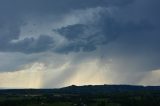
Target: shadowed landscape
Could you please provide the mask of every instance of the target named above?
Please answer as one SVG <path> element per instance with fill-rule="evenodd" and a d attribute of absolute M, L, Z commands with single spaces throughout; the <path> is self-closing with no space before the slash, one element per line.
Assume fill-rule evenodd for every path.
<path fill-rule="evenodd" d="M 159 106 L 160 104 L 160 86 L 145 86 L 147 87 L 141 86 L 121 85 L 97 85 L 77 86 L 74 85 L 66 87 L 57 89 L 6 89 L 0 90 L 0 106 Z"/>

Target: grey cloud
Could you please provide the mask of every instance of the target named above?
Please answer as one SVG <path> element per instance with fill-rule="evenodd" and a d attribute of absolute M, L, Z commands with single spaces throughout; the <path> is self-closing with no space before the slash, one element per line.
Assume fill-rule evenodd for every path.
<path fill-rule="evenodd" d="M 19 40 L 20 34 L 20 28 L 23 24 L 22 23 L 14 22 L 9 22 L 7 25 L 7 23 L 1 26 L 0 31 L 1 29 L 0 36 L 0 51 L 3 52 L 16 52 L 29 53 L 40 52 L 48 50 L 52 47 L 53 47 L 54 42 L 52 37 L 46 35 L 42 35 L 37 38 L 38 39 L 34 38 L 25 38 L 21 40 Z M 14 42 L 12 41 L 17 40 L 19 41 Z"/>
<path fill-rule="evenodd" d="M 69 10 L 76 9 L 92 7 L 103 6 L 108 6 L 113 5 L 117 6 L 126 5 L 134 1 L 132 0 L 100 0 L 66 0 L 64 3 L 64 0 L 32 0 L 13 0 L 15 1 L 7 0 L 0 0 L 0 4 L 1 12 L 8 12 L 19 13 L 23 14 L 23 12 L 27 13 L 28 12 L 34 12 L 39 14 L 44 13 L 53 13 L 63 12 L 63 13 Z"/>
<path fill-rule="evenodd" d="M 81 50 L 86 51 L 83 49 L 87 46 L 89 47 L 88 51 L 96 50 L 97 46 L 101 49 L 101 53 L 96 54 L 102 57 L 102 62 L 105 63 L 106 61 L 112 59 L 110 67 L 114 74 L 115 78 L 113 78 L 115 82 L 121 83 L 138 84 L 142 80 L 146 73 L 151 71 L 160 69 L 160 55 L 159 57 L 160 51 L 160 40 L 159 33 L 160 35 L 159 26 L 159 18 L 158 20 L 159 15 L 157 10 L 159 10 L 157 6 L 155 6 L 159 4 L 159 1 L 149 1 L 145 4 L 145 0 L 137 1 L 136 2 L 123 8 L 119 8 L 116 14 L 112 17 L 108 16 L 103 13 L 101 15 L 102 18 L 94 23 L 90 24 L 74 25 L 64 27 L 57 30 L 57 32 L 63 36 L 68 39 L 69 43 L 64 48 L 60 48 L 62 53 L 69 52 L 76 52 Z M 91 32 L 91 28 L 94 33 L 85 33 L 87 32 Z M 76 31 L 81 32 L 76 35 Z M 81 58 L 84 56 L 80 57 Z"/>
<path fill-rule="evenodd" d="M 85 55 L 81 55 L 81 53 L 94 53 L 100 47 L 100 53 L 96 52 L 93 57 L 98 58 L 104 63 L 110 59 L 112 64 L 111 68 L 115 75 L 118 74 L 116 79 L 121 82 L 128 82 L 135 83 L 139 81 L 144 76 L 133 77 L 140 72 L 148 72 L 148 71 L 160 69 L 160 45 L 159 29 L 160 24 L 159 17 L 159 0 L 93 0 L 39 0 L 0 0 L 0 52 L 7 52 L 11 53 L 14 52 L 11 57 L 7 57 L 5 64 L 0 65 L 1 71 L 10 71 L 15 70 L 19 67 L 37 61 L 42 56 L 35 56 L 31 57 L 27 60 L 29 54 L 33 53 L 37 55 L 40 52 L 53 51 L 51 52 L 62 53 L 79 52 L 80 56 L 73 60 L 71 66 L 76 62 L 78 65 L 86 61 L 79 61 L 88 57 Z M 116 11 L 111 11 L 111 14 L 105 11 L 98 14 L 101 17 L 92 23 L 80 23 L 71 25 L 56 29 L 55 31 L 59 33 L 62 37 L 66 38 L 68 42 L 65 45 L 55 49 L 54 46 L 55 45 L 54 38 L 47 34 L 41 35 L 35 38 L 33 37 L 28 37 L 23 39 L 19 39 L 21 35 L 20 34 L 21 28 L 26 22 L 26 16 L 28 16 L 39 21 L 38 18 L 44 18 L 43 16 L 49 17 L 49 15 L 53 15 L 57 16 L 61 15 L 66 14 L 71 11 L 92 8 L 96 8 L 94 7 L 116 8 Z M 73 69 L 68 68 L 66 73 L 62 74 L 63 79 L 59 81 L 61 83 L 69 77 L 74 76 Z M 26 53 L 21 56 L 17 55 L 16 56 L 14 54 L 15 52 Z M 10 60 L 13 55 L 16 59 Z M 48 60 L 42 59 L 41 62 L 48 61 Z M 3 54 L 1 57 L 2 61 L 4 59 Z M 49 84 L 44 84 L 45 86 L 49 86 Z M 123 80 L 119 80 L 121 76 Z M 17 40 L 16 43 L 12 41 Z M 56 82 L 60 78 L 57 78 Z M 47 55 L 43 55 L 44 57 Z M 33 60 L 30 58 L 34 58 Z"/>
<path fill-rule="evenodd" d="M 0 51 L 3 52 L 15 52 L 30 53 L 41 52 L 46 51 L 51 48 L 52 45 L 53 47 L 54 42 L 53 38 L 47 35 L 41 35 L 37 38 L 30 37 L 26 38 L 20 40 L 19 38 L 20 38 L 21 27 L 25 25 L 25 22 L 21 20 L 23 19 L 20 17 L 14 16 L 12 17 L 6 16 L 6 18 L 1 19 L 3 16 L 0 19 Z M 17 42 L 12 42 L 15 41 Z"/>
<path fill-rule="evenodd" d="M 91 8 L 102 6 L 108 7 L 109 6 L 121 6 L 124 4 L 126 5 L 134 1 L 132 0 L 121 0 L 121 3 L 117 0 L 110 1 L 108 0 L 100 0 L 102 1 L 96 0 L 82 0 L 84 1 L 76 0 L 66 0 L 65 2 L 62 0 L 57 1 L 53 0 L 13 0 L 15 1 L 7 0 L 0 0 L 0 13 L 2 17 L 0 17 L 0 28 L 1 32 L 0 33 L 0 51 L 3 52 L 17 52 L 28 53 L 41 52 L 49 50 L 52 51 L 53 47 L 50 46 L 54 44 L 53 38 L 52 38 L 48 36 L 41 36 L 37 39 L 33 38 L 28 38 L 22 39 L 22 40 L 15 43 L 13 43 L 10 41 L 17 40 L 21 37 L 20 36 L 21 27 L 24 26 L 27 21 L 26 18 L 28 15 L 34 18 L 36 17 L 38 21 L 38 19 L 39 15 L 46 16 L 51 14 L 55 15 L 62 14 L 66 13 L 72 10 L 78 9 Z M 78 44 L 74 42 L 70 43 L 74 45 L 66 45 L 68 46 L 62 49 L 70 49 L 74 51 L 79 51 L 79 47 L 77 46 L 82 46 L 82 47 L 86 46 L 83 51 L 88 51 L 93 50 L 96 48 L 93 41 L 90 41 L 87 37 L 89 43 L 85 44 L 81 44 L 80 45 L 81 41 L 76 41 L 80 43 Z M 83 25 L 83 29 L 82 26 L 78 26 L 82 28 L 74 28 L 74 33 L 81 33 L 81 31 L 85 29 L 86 26 Z M 71 28 L 70 27 L 67 29 L 71 29 L 74 27 L 78 27 L 77 24 Z M 59 51 L 62 51 L 61 47 Z M 69 33 L 71 32 L 67 32 L 65 33 Z M 77 39 L 77 38 L 78 37 L 74 38 Z M 90 45 L 88 44 L 91 43 Z"/>
<path fill-rule="evenodd" d="M 154 29 L 153 25 L 148 22 L 143 20 L 139 22 L 119 22 L 114 19 L 114 18 L 106 16 L 106 17 L 104 16 L 105 14 L 101 16 L 103 18 L 100 18 L 96 24 L 87 24 L 89 25 L 79 24 L 71 25 L 55 30 L 56 31 L 61 35 L 65 37 L 69 42 L 68 45 L 66 45 L 58 50 L 58 52 L 68 52 L 72 51 L 77 52 L 81 50 L 84 51 L 92 51 L 96 49 L 96 47 L 102 45 L 107 44 L 114 41 L 119 37 L 127 35 L 128 36 L 134 36 L 134 34 L 140 33 L 143 31 L 150 30 L 150 31 Z"/>
<path fill-rule="evenodd" d="M 37 55 L 31 54 L 33 55 L 28 55 L 20 53 L 0 53 L 0 59 L 4 61 L 1 61 L 0 64 L 0 72 L 11 72 L 15 71 L 22 70 L 26 67 L 25 66 L 33 63 L 37 61 L 39 57 L 38 53 Z"/>
<path fill-rule="evenodd" d="M 18 52 L 27 53 L 31 53 L 42 52 L 52 49 L 54 45 L 54 42 L 52 37 L 45 35 L 41 35 L 37 38 L 39 39 L 31 38 L 26 38 L 18 42 L 14 43 L 10 43 L 10 44 L 8 48 L 9 50 Z"/>
<path fill-rule="evenodd" d="M 156 70 L 160 68 L 160 63 L 159 65 L 160 60 L 160 56 L 158 55 L 160 52 L 160 46 L 159 48 L 160 42 L 159 44 L 160 37 L 156 35 L 151 31 L 146 31 L 144 34 L 144 32 L 139 35 L 140 36 L 136 35 L 127 36 L 127 35 L 120 38 L 116 43 L 112 45 L 112 49 L 109 54 L 115 59 L 115 61 L 116 67 L 115 65 L 116 70 L 127 71 L 147 71 Z M 158 34 L 159 32 L 158 30 L 158 32 L 156 31 Z"/>
<path fill-rule="evenodd" d="M 81 24 L 78 24 L 74 25 L 70 25 L 66 27 L 62 27 L 61 29 L 54 30 L 56 31 L 67 38 L 69 40 L 71 40 L 82 39 L 80 38 L 85 39 L 85 35 L 82 34 L 84 34 L 84 30 L 87 30 L 88 26 L 86 25 Z"/>

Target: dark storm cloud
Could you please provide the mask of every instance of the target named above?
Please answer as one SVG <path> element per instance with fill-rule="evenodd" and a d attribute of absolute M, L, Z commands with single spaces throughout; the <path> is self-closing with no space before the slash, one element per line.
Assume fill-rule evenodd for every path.
<path fill-rule="evenodd" d="M 133 36 L 138 34 L 136 33 L 141 33 L 142 31 L 153 30 L 154 28 L 152 24 L 146 21 L 142 20 L 139 22 L 131 22 L 133 21 L 125 22 L 117 22 L 116 19 L 106 16 L 105 18 L 105 14 L 103 14 L 96 24 L 85 25 L 81 24 L 70 25 L 56 30 L 59 34 L 63 36 L 67 39 L 69 40 L 69 44 L 64 46 L 64 47 L 59 49 L 57 52 L 62 52 L 66 53 L 72 51 L 77 52 L 81 50 L 84 51 L 91 51 L 95 50 L 97 46 L 102 45 L 104 45 L 116 40 L 119 37 L 127 35 L 132 37 Z M 91 32 L 93 33 L 88 33 Z M 142 35 L 137 35 L 140 36 Z"/>
<path fill-rule="evenodd" d="M 54 45 L 53 38 L 52 38 L 48 36 L 41 36 L 37 39 L 33 38 L 26 38 L 19 41 L 15 43 L 12 42 L 12 40 L 18 40 L 20 36 L 20 28 L 24 25 L 25 21 L 24 18 L 23 20 L 25 14 L 51 14 L 64 13 L 71 10 L 77 9 L 81 9 L 99 7 L 119 7 L 119 9 L 124 8 L 125 8 L 129 4 L 133 4 L 136 0 L 99 0 L 89 0 L 85 1 L 75 0 L 68 0 L 64 2 L 65 1 L 59 0 L 58 1 L 52 0 L 26 0 L 17 0 L 13 1 L 9 0 L 0 0 L 0 13 L 2 17 L 0 19 L 1 27 L 0 25 L 1 34 L 0 38 L 1 42 L 0 51 L 9 51 L 7 52 L 13 51 L 27 53 L 40 52 L 48 50 L 53 49 L 53 43 Z M 109 43 L 109 42 L 113 41 L 119 36 L 121 36 L 127 34 L 131 34 L 139 32 L 143 30 L 147 30 L 151 27 L 149 22 L 147 21 L 143 21 L 143 19 L 138 22 L 130 21 L 125 22 L 121 22 L 116 20 L 116 17 L 112 17 L 108 16 L 104 13 L 99 14 L 101 18 L 100 18 L 96 24 L 95 23 L 89 24 L 91 25 L 77 24 L 64 27 L 63 27 L 57 30 L 57 32 L 64 36 L 69 40 L 69 44 L 64 47 L 60 48 L 59 48 L 55 51 L 60 52 L 80 51 L 81 48 L 84 51 L 91 51 L 95 50 L 97 46 Z M 93 29 L 98 30 L 93 33 L 89 34 L 91 33 Z M 122 15 L 124 15 L 123 11 L 122 10 Z M 25 44 L 26 48 L 23 48 Z M 41 38 L 43 37 L 44 39 Z"/>
<path fill-rule="evenodd" d="M 106 47 L 102 52 L 102 54 L 108 55 L 111 57 L 117 57 L 117 62 L 114 64 L 118 64 L 116 70 L 120 69 L 120 66 L 122 71 L 126 64 L 131 67 L 133 71 L 136 66 L 138 70 L 150 70 L 159 68 L 159 55 L 160 51 L 159 44 L 160 39 L 159 35 L 160 33 L 159 8 L 159 1 L 157 0 L 149 1 L 151 0 L 64 0 L 14 0 L 0 0 L 0 52 L 18 52 L 30 54 L 31 53 L 36 53 L 40 52 L 51 51 L 59 53 L 66 53 L 83 51 L 84 52 L 89 52 L 93 51 L 102 46 L 106 46 Z M 68 41 L 66 44 L 55 49 L 54 50 L 54 46 L 56 45 L 53 37 L 47 35 L 40 35 L 36 38 L 32 37 L 27 37 L 23 39 L 19 39 L 20 37 L 21 27 L 25 25 L 26 20 L 25 16 L 29 15 L 30 17 L 38 19 L 37 17 L 41 17 L 46 16 L 51 14 L 55 15 L 71 13 L 75 10 L 82 10 L 84 11 L 90 8 L 95 9 L 96 7 L 107 8 L 116 8 L 116 11 L 103 11 L 97 14 L 100 18 L 95 20 L 95 22 L 87 23 L 81 22 L 63 27 L 53 30 L 57 32 Z M 108 46 L 110 46 L 111 50 L 108 50 Z M 128 68 L 123 70 L 129 70 Z M 154 65 L 151 64 L 151 60 L 152 62 Z M 91 17 L 90 21 L 91 19 L 95 17 Z"/>
<path fill-rule="evenodd" d="M 113 1 L 107 0 L 81 0 L 65 0 L 67 1 L 61 0 L 13 0 L 0 0 L 0 16 L 1 14 L 0 21 L 0 51 L 3 52 L 15 52 L 30 53 L 47 51 L 48 50 L 53 49 L 53 38 L 52 38 L 48 36 L 41 36 L 37 39 L 33 38 L 26 38 L 13 43 L 12 40 L 17 40 L 21 37 L 20 36 L 21 27 L 25 25 L 26 23 L 25 17 L 28 15 L 32 17 L 33 18 L 40 15 L 47 15 L 51 14 L 55 15 L 62 14 L 66 13 L 72 10 L 79 9 L 90 8 L 100 6 L 104 7 L 113 6 L 121 6 L 126 5 L 132 2 L 134 0 L 121 0 L 121 3 L 117 0 L 111 0 Z M 73 41 L 73 45 L 70 45 L 62 49 L 66 49 L 69 51 L 75 51 L 75 48 L 77 48 L 76 52 L 80 50 L 78 46 L 83 46 L 78 40 L 79 44 L 75 44 Z M 91 43 L 90 45 L 85 44 L 86 47 L 83 49 L 86 51 L 94 50 L 95 49 L 94 42 L 92 46 L 92 41 L 87 41 Z M 77 33 L 81 33 L 80 31 L 78 32 L 74 32 Z M 77 28 L 76 28 L 76 29 L 80 30 Z"/>
<path fill-rule="evenodd" d="M 60 48 L 58 52 L 63 53 L 83 51 L 95 51 L 99 46 L 101 49 L 101 53 L 97 54 L 101 56 L 102 64 L 107 63 L 106 61 L 111 59 L 111 64 L 110 68 L 113 72 L 116 77 L 114 80 L 115 82 L 119 81 L 119 83 L 129 83 L 136 84 L 140 82 L 144 77 L 143 72 L 149 73 L 151 71 L 160 69 L 160 42 L 160 22 L 159 20 L 160 16 L 158 11 L 159 9 L 160 2 L 155 0 L 152 1 L 148 0 L 135 0 L 135 2 L 130 4 L 125 7 L 119 7 L 117 11 L 116 11 L 114 15 L 108 15 L 107 13 L 103 12 L 99 14 L 101 17 L 99 20 L 89 24 L 76 24 L 63 27 L 56 30 L 59 34 L 66 38 L 70 42 L 62 48 Z M 79 58 L 84 58 L 83 56 Z"/>
<path fill-rule="evenodd" d="M 136 28 L 131 27 L 126 28 L 126 34 L 124 34 L 118 38 L 115 42 L 110 45 L 110 49 L 106 49 L 105 51 L 111 56 L 109 57 L 114 59 L 113 64 L 117 65 L 113 66 L 113 70 L 117 70 L 125 72 L 129 72 L 148 71 L 160 69 L 160 54 L 159 56 L 160 50 L 160 35 L 160 26 L 159 28 L 160 22 L 158 18 L 160 16 L 157 10 L 158 10 L 159 6 L 157 6 L 160 2 L 155 0 L 152 1 L 148 0 L 147 1 L 143 0 L 139 1 L 137 0 L 136 2 L 126 8 L 122 9 L 122 10 L 119 15 L 120 15 L 121 19 L 133 21 L 134 23 L 138 20 L 144 19 L 146 21 L 141 21 L 140 23 L 141 28 L 136 25 L 138 27 Z M 137 29 L 134 32 L 133 29 Z M 142 30 L 142 29 L 146 29 L 147 30 Z"/>
<path fill-rule="evenodd" d="M 126 5 L 134 1 L 132 0 L 64 0 L 45 0 L 13 0 L 15 1 L 9 0 L 0 0 L 0 4 L 1 12 L 13 12 L 17 13 L 30 12 L 36 12 L 41 14 L 42 13 L 52 13 L 65 12 L 73 9 L 88 8 L 99 6 L 121 6 Z"/>
<path fill-rule="evenodd" d="M 160 59 L 160 55 L 159 57 L 160 49 L 160 42 L 159 44 L 160 39 L 159 35 L 156 35 L 160 33 L 159 31 L 147 31 L 145 32 L 140 33 L 140 35 L 136 35 L 132 34 L 133 35 L 129 36 L 126 35 L 120 38 L 117 42 L 112 45 L 112 50 L 109 51 L 108 54 L 115 59 L 115 64 L 118 64 L 114 67 L 113 67 L 114 69 L 124 71 L 145 71 L 156 70 L 160 68 L 160 63 L 159 65 Z"/>
<path fill-rule="evenodd" d="M 155 23 L 153 23 L 155 17 L 157 17 L 154 12 L 158 8 L 155 4 L 157 5 L 155 0 L 153 1 L 151 7 L 149 3 L 141 6 L 145 7 L 145 8 L 140 10 L 140 13 L 136 7 L 134 11 L 133 8 L 138 5 L 135 3 L 141 3 L 141 2 L 134 0 L 89 0 L 85 1 L 77 0 L 66 0 L 65 2 L 61 0 L 56 1 L 54 0 L 25 0 L 17 0 L 13 1 L 9 0 L 0 0 L 0 13 L 3 17 L 0 17 L 0 24 L 1 22 L 0 28 L 1 32 L 0 33 L 0 51 L 17 52 L 28 53 L 41 52 L 53 49 L 54 42 L 52 37 L 48 36 L 41 36 L 37 39 L 33 38 L 26 38 L 18 41 L 20 32 L 20 28 L 24 25 L 25 21 L 24 19 L 24 14 L 34 13 L 35 14 L 51 14 L 64 13 L 71 10 L 78 9 L 84 9 L 98 7 L 118 7 L 117 15 L 113 16 L 109 16 L 104 12 L 97 14 L 101 17 L 97 22 L 89 24 L 80 24 L 82 23 L 67 26 L 60 28 L 56 30 L 59 34 L 65 37 L 69 42 L 68 44 L 62 47 L 55 50 L 57 52 L 65 53 L 82 51 L 91 51 L 96 50 L 97 46 L 104 45 L 116 40 L 118 38 L 125 36 L 129 36 L 130 40 L 139 37 L 145 39 L 146 35 L 141 34 L 142 31 L 150 30 L 154 29 Z M 147 4 L 150 6 L 150 10 L 148 15 L 146 11 Z M 134 14 L 139 14 L 138 21 L 132 18 L 136 15 Z M 14 40 L 18 40 L 17 42 L 11 42 Z M 148 39 L 152 39 L 151 35 Z M 147 16 L 144 19 L 143 15 Z M 140 42 L 141 45 L 144 42 Z M 136 44 L 130 46 L 136 46 Z M 141 0 L 143 4 L 143 2 L 145 1 Z M 152 43 L 151 44 L 146 47 L 149 47 Z M 121 20 L 118 18 L 122 18 Z M 142 15 L 139 15 L 141 13 Z M 123 41 L 126 42 L 128 41 Z"/>
<path fill-rule="evenodd" d="M 53 38 L 49 36 L 45 35 L 41 35 L 37 38 L 39 39 L 31 38 L 26 38 L 18 42 L 14 43 L 10 43 L 9 47 L 7 48 L 11 47 L 10 48 L 9 50 L 18 51 L 24 53 L 33 53 L 46 51 L 52 48 L 54 44 Z"/>
<path fill-rule="evenodd" d="M 9 22 L 9 21 L 3 24 L 1 24 L 0 33 L 0 51 L 3 52 L 16 52 L 29 53 L 33 53 L 45 51 L 51 48 L 51 45 L 52 47 L 54 43 L 53 38 L 47 35 L 41 35 L 37 38 L 29 37 L 31 38 L 25 38 L 21 40 L 19 40 L 20 36 L 20 27 L 24 24 L 18 21 L 17 21 Z M 16 41 L 14 43 L 14 40 L 18 40 Z"/>

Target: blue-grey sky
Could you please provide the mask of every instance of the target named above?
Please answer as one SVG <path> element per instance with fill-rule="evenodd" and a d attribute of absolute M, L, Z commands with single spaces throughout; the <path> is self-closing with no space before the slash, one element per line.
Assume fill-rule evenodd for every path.
<path fill-rule="evenodd" d="M 160 0 L 57 0 L 0 0 L 0 77 L 0 88 L 45 88 L 60 87 L 74 84 L 78 85 L 95 84 L 130 84 L 153 85 L 160 85 L 160 17 L 159 10 Z"/>

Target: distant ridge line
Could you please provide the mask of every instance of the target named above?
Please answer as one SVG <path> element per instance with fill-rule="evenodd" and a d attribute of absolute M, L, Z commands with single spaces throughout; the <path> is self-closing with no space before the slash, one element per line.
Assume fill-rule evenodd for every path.
<path fill-rule="evenodd" d="M 58 94 L 56 93 L 63 94 L 100 94 L 111 93 L 128 92 L 132 92 L 147 91 L 147 92 L 149 91 L 153 92 L 154 91 L 158 91 L 159 93 L 160 89 L 160 86 L 150 86 L 134 85 L 108 85 L 104 84 L 106 85 L 89 85 L 79 86 L 73 85 L 61 88 L 56 88 L 40 89 L 2 89 L 0 90 L 0 94 Z"/>

